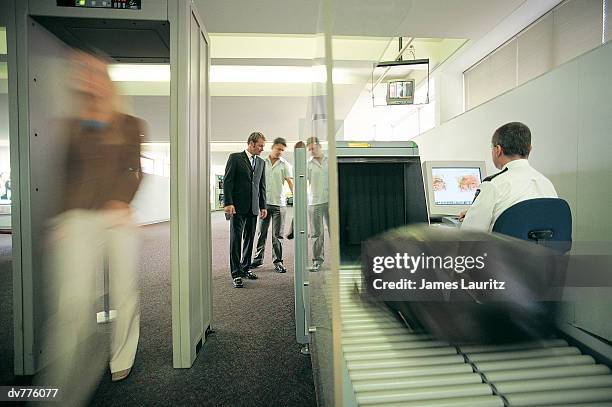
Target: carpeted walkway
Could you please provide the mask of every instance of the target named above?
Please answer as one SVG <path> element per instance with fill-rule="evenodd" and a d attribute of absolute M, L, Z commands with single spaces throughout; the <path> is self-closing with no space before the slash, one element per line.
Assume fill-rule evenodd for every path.
<path fill-rule="evenodd" d="M 171 338 L 171 296 L 169 262 L 169 224 L 163 224 L 144 227 L 141 269 L 141 337 L 133 372 L 127 380 L 119 383 L 110 383 L 110 373 L 103 378 L 92 401 L 94 406 L 141 405 L 262 406 L 311 406 L 316 405 L 310 358 L 299 353 L 300 346 L 295 341 L 293 281 L 293 241 L 285 241 L 285 263 L 291 272 L 284 274 L 274 274 L 272 264 L 267 264 L 257 270 L 260 279 L 255 281 L 247 280 L 243 289 L 233 289 L 228 271 L 229 225 L 220 211 L 212 215 L 213 231 L 213 247 L 214 333 L 208 337 L 191 369 L 173 369 Z M 2 363 L 2 378 L 6 377 L 6 366 Z M 272 263 L 269 251 L 265 260 Z M 6 359 L 3 353 L 1 361 Z"/>
<path fill-rule="evenodd" d="M 13 354 L 14 350 L 13 339 L 13 303 L 12 270 L 11 266 L 12 254 L 12 234 L 0 234 L 0 302 L 1 306 L 0 317 L 0 385 L 14 383 L 14 365 Z"/>

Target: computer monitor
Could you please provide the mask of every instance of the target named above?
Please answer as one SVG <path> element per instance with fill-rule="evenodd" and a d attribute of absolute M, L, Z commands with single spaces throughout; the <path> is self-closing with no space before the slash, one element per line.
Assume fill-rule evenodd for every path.
<path fill-rule="evenodd" d="M 387 95 L 386 99 L 387 105 L 399 105 L 414 104 L 414 89 L 415 81 L 411 79 L 412 80 L 394 81 L 389 81 L 387 89 Z"/>
<path fill-rule="evenodd" d="M 423 163 L 423 174 L 425 183 L 428 211 L 430 217 L 434 217 L 458 215 L 462 211 L 468 208 L 474 200 L 476 191 L 482 180 L 486 175 L 486 166 L 484 161 L 427 161 Z"/>

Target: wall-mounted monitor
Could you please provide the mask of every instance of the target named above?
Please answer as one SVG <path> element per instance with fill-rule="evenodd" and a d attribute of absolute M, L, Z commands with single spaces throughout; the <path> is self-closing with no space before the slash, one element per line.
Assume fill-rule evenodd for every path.
<path fill-rule="evenodd" d="M 387 105 L 399 105 L 414 104 L 414 94 L 415 80 L 410 80 L 392 81 L 388 82 L 387 89 L 387 95 L 386 99 Z"/>
<path fill-rule="evenodd" d="M 451 216 L 455 216 L 470 206 L 475 197 L 476 191 L 482 181 L 486 176 L 486 166 L 484 161 L 427 161 L 423 163 L 423 174 L 425 185 L 428 211 L 430 217 Z"/>

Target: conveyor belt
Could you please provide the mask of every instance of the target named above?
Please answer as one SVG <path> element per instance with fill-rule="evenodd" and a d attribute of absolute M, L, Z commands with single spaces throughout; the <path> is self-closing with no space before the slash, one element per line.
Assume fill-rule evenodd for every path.
<path fill-rule="evenodd" d="M 468 346 L 456 347 L 423 334 L 412 333 L 384 307 L 362 301 L 354 292 L 355 286 L 361 284 L 360 270 L 353 268 L 341 269 L 340 288 L 343 357 L 358 405 L 440 407 L 535 406 L 608 406 L 612 406 L 612 375 L 609 367 L 596 363 L 591 356 L 583 355 L 578 348 L 570 346 L 565 340 L 557 339 L 540 342 L 497 346 Z"/>

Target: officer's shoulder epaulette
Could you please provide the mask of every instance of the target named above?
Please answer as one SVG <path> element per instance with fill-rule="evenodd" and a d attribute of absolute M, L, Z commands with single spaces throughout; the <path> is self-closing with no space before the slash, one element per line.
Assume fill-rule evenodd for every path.
<path fill-rule="evenodd" d="M 496 177 L 508 171 L 508 168 L 506 167 L 501 171 L 497 173 L 490 176 L 486 177 L 481 181 L 483 182 L 490 181 Z"/>

